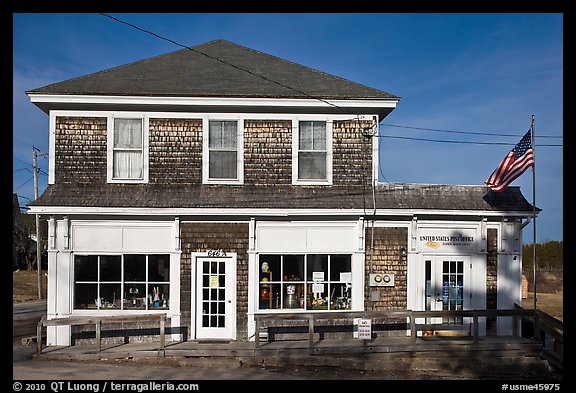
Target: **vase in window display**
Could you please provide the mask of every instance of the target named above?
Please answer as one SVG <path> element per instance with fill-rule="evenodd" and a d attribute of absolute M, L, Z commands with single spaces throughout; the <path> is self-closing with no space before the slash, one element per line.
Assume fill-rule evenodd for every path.
<path fill-rule="evenodd" d="M 298 308 L 299 304 L 296 294 L 296 286 L 294 285 L 289 285 L 286 287 L 287 293 L 284 302 L 284 307 L 287 308 Z"/>

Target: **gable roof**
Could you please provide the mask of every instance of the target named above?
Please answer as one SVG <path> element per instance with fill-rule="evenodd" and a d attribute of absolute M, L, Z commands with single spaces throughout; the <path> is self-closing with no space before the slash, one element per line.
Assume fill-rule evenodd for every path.
<path fill-rule="evenodd" d="M 27 91 L 27 94 L 135 96 L 193 97 L 292 98 L 347 99 L 400 99 L 392 94 L 366 86 L 224 40 L 220 39 L 210 42 L 72 79 Z"/>

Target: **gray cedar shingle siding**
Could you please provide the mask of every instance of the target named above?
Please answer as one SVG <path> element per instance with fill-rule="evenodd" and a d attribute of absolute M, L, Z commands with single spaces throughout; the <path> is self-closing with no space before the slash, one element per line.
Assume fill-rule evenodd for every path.
<path fill-rule="evenodd" d="M 149 119 L 149 184 L 197 184 L 202 182 L 202 120 L 198 119 Z"/>
<path fill-rule="evenodd" d="M 84 183 L 106 183 L 107 137 L 107 118 L 67 117 L 58 117 L 56 122 L 55 135 L 55 183 L 62 183 L 77 182 Z"/>
<path fill-rule="evenodd" d="M 370 186 L 372 177 L 372 139 L 364 136 L 362 130 L 373 125 L 371 122 L 345 121 L 335 121 L 333 124 L 333 185 L 354 186 L 363 191 Z"/>
<path fill-rule="evenodd" d="M 365 309 L 378 311 L 383 310 L 399 310 L 406 309 L 407 293 L 407 258 L 402 258 L 400 255 L 401 248 L 408 248 L 408 228 L 382 228 L 378 227 L 374 228 L 373 233 L 371 227 L 367 227 L 365 231 L 365 240 L 367 244 L 371 244 L 373 239 L 374 248 L 372 255 L 368 246 L 365 258 Z M 369 287 L 369 273 L 391 273 L 395 275 L 394 287 Z M 371 301 L 371 294 L 373 291 L 378 292 L 379 301 Z M 372 272 L 369 270 L 372 265 Z"/>
<path fill-rule="evenodd" d="M 246 186 L 290 185 L 292 181 L 292 120 L 271 121 L 263 120 L 246 120 L 244 123 L 245 130 L 244 143 L 244 182 Z"/>
<path fill-rule="evenodd" d="M 150 119 L 150 169 L 149 184 L 106 184 L 106 117 L 57 117 L 55 143 L 55 184 L 49 185 L 40 198 L 31 204 L 37 206 L 138 207 L 147 208 L 283 208 L 372 209 L 373 203 L 370 183 L 371 175 L 371 139 L 363 136 L 356 121 L 333 123 L 333 186 L 291 186 L 292 131 L 288 120 L 246 120 L 245 125 L 245 182 L 245 186 L 202 185 L 202 123 L 200 119 Z M 516 186 L 496 194 L 483 186 L 438 185 L 391 183 L 379 185 L 375 191 L 376 207 L 382 209 L 481 210 L 530 212 L 532 208 Z"/>

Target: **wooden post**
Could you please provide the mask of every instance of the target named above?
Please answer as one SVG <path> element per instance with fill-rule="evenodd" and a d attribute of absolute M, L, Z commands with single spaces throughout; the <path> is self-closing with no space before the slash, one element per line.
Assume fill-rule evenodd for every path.
<path fill-rule="evenodd" d="M 478 344 L 479 336 L 478 315 L 478 311 L 474 310 L 473 313 L 473 342 L 474 344 Z"/>
<path fill-rule="evenodd" d="M 409 316 L 410 320 L 410 324 L 411 340 L 412 344 L 415 344 L 416 342 L 417 335 L 416 334 L 416 329 L 414 316 L 412 312 L 413 311 L 410 311 Z"/>
<path fill-rule="evenodd" d="M 162 353 L 162 356 L 165 356 L 165 328 L 166 316 L 167 315 L 163 314 L 160 317 L 160 349 Z"/>
<path fill-rule="evenodd" d="M 37 335 L 36 350 L 36 354 L 39 355 L 42 353 L 42 332 L 43 322 L 43 318 L 41 318 L 37 325 Z"/>
<path fill-rule="evenodd" d="M 314 318 L 311 314 L 309 317 L 309 347 L 310 349 L 313 345 L 314 339 Z"/>
<path fill-rule="evenodd" d="M 255 316 L 255 348 L 259 348 L 260 334 L 260 330 L 261 326 L 260 316 L 256 315 Z"/>
<path fill-rule="evenodd" d="M 95 326 L 96 326 L 96 343 L 98 352 L 102 351 L 101 350 L 101 319 L 97 319 Z"/>

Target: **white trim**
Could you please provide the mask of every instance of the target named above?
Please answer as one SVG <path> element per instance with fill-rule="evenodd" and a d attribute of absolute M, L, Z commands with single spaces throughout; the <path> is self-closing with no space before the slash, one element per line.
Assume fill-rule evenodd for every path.
<path fill-rule="evenodd" d="M 378 183 L 379 175 L 379 167 L 380 163 L 379 154 L 379 149 L 380 133 L 379 124 L 380 120 L 378 116 L 375 115 L 374 118 L 375 125 L 374 126 L 374 131 L 372 139 L 372 180 L 371 184 L 375 187 Z"/>
<path fill-rule="evenodd" d="M 194 106 L 233 106 L 294 107 L 327 108 L 331 109 L 335 107 L 346 108 L 395 108 L 399 98 L 377 99 L 322 100 L 313 98 L 307 99 L 267 98 L 234 98 L 212 97 L 159 97 L 82 95 L 36 94 L 32 93 L 28 95 L 32 103 L 86 104 L 109 104 L 118 105 L 122 104 L 135 105 L 163 105 Z"/>
<path fill-rule="evenodd" d="M 237 115 L 233 116 L 226 115 L 212 114 L 207 116 L 205 115 L 202 116 L 202 180 L 203 184 L 225 184 L 242 185 L 244 182 L 244 118 Z M 237 122 L 237 172 L 236 179 L 213 179 L 209 178 L 209 121 L 214 120 L 224 121 L 228 120 Z"/>
<path fill-rule="evenodd" d="M 259 112 L 249 113 L 227 112 L 217 113 L 195 112 L 173 112 L 155 111 L 147 112 L 141 111 L 137 112 L 131 111 L 104 111 L 98 110 L 94 111 L 84 110 L 52 110 L 49 112 L 55 116 L 86 117 L 108 117 L 113 114 L 116 116 L 134 116 L 135 113 L 145 113 L 148 118 L 185 119 L 202 119 L 206 117 L 213 119 L 231 119 L 258 120 L 289 120 L 296 119 L 300 116 L 290 113 L 269 113 Z M 328 119 L 328 123 L 335 121 L 352 120 L 372 120 L 374 115 L 363 115 L 359 116 L 348 114 L 343 115 L 341 114 L 305 114 L 305 120 L 324 120 Z"/>
<path fill-rule="evenodd" d="M 149 177 L 149 117 L 142 113 L 125 113 L 127 114 L 114 112 L 115 113 L 110 113 L 106 116 L 107 120 L 107 183 L 144 183 L 148 183 Z M 113 159 L 114 137 L 114 119 L 137 119 L 142 120 L 142 147 L 143 155 L 142 159 L 143 163 L 143 177 L 140 179 L 115 179 L 113 176 Z"/>
<path fill-rule="evenodd" d="M 55 161 L 56 129 L 56 116 L 51 112 L 49 116 L 49 152 L 48 161 L 49 165 L 48 174 L 48 184 L 55 184 Z"/>
<path fill-rule="evenodd" d="M 333 121 L 328 117 L 317 119 L 313 119 L 306 116 L 292 118 L 292 185 L 333 185 Z M 326 123 L 326 178 L 324 179 L 313 180 L 299 179 L 298 169 L 299 149 L 299 123 L 302 121 L 322 121 Z"/>
<path fill-rule="evenodd" d="M 241 216 L 272 216 L 285 217 L 297 215 L 308 216 L 334 216 L 365 215 L 365 209 L 308 209 L 302 208 L 298 209 L 268 208 L 136 208 L 114 207 L 46 206 L 31 206 L 26 214 L 92 214 L 129 215 L 142 216 L 151 215 L 155 216 L 176 215 L 228 216 L 232 215 Z M 516 217 L 529 217 L 533 212 L 511 211 L 504 212 L 500 211 L 466 210 L 433 210 L 427 209 L 423 210 L 411 209 L 376 209 L 376 216 L 394 216 L 411 217 L 415 215 L 443 215 L 465 217 L 469 216 L 474 217 L 478 216 L 497 217 L 507 216 Z"/>

